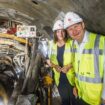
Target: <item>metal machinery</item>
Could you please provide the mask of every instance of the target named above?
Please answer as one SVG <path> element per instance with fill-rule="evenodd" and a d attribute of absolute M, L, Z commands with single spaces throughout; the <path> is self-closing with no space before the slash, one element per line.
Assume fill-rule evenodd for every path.
<path fill-rule="evenodd" d="M 39 49 L 41 48 L 45 48 L 42 46 L 45 46 L 45 39 L 43 40 L 44 39 L 40 36 L 36 37 L 38 38 L 29 39 L 27 42 L 25 39 L 14 36 L 16 35 L 2 34 L 1 32 L 0 37 L 0 102 L 4 105 L 39 105 L 37 104 L 44 105 L 59 105 L 60 103 L 60 98 L 56 87 L 53 82 L 53 78 L 52 74 L 53 74 L 49 67 L 46 65 L 44 56 Z M 44 45 L 43 43 L 44 41 Z M 52 94 L 53 92 L 53 96 Z"/>

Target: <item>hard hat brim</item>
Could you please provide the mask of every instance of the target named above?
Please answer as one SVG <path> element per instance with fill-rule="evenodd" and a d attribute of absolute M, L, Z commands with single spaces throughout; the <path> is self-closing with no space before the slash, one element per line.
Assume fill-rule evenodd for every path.
<path fill-rule="evenodd" d="M 66 29 L 71 26 L 80 22 L 83 22 L 83 20 L 81 19 L 74 21 L 70 23 L 68 21 L 68 24 L 64 25 L 64 29 Z"/>

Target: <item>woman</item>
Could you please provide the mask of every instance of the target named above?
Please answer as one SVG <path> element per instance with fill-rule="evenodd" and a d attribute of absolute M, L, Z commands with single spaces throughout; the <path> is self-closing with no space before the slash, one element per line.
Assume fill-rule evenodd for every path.
<path fill-rule="evenodd" d="M 73 102 L 72 87 L 74 84 L 74 71 L 72 66 L 72 62 L 73 58 L 72 53 L 70 53 L 70 50 L 72 41 L 68 40 L 66 36 L 66 33 L 63 27 L 63 22 L 61 20 L 57 20 L 54 25 L 53 28 L 54 35 L 54 39 L 49 52 L 50 52 L 50 57 L 49 55 L 50 60 L 47 60 L 47 62 L 52 68 L 53 66 L 54 76 L 55 82 L 58 88 L 59 92 L 61 96 L 62 101 L 62 105 L 76 105 Z"/>

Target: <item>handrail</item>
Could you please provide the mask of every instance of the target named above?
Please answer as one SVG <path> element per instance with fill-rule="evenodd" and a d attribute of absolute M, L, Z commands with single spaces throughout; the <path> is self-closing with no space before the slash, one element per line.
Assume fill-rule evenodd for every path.
<path fill-rule="evenodd" d="M 32 46 L 32 43 L 28 42 L 27 41 L 26 39 L 18 37 L 12 34 L 8 34 L 0 33 L 0 37 L 5 38 L 7 38 L 15 40 L 25 44 L 29 43 L 27 44 L 30 46 Z"/>

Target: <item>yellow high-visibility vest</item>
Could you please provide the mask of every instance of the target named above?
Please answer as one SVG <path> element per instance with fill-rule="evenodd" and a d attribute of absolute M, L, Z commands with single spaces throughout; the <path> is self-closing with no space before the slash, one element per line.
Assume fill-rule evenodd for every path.
<path fill-rule="evenodd" d="M 71 48 L 72 44 L 72 41 L 70 40 L 68 40 L 65 45 L 65 48 L 63 58 L 63 65 L 67 65 L 72 63 L 73 61 L 73 57 L 74 59 L 72 52 L 71 54 L 71 50 L 72 46 Z M 51 62 L 57 65 L 58 65 L 57 56 L 57 44 L 53 43 L 52 47 L 51 54 L 50 58 Z M 74 70 L 72 67 L 66 74 L 68 80 L 71 85 L 74 85 L 74 80 L 75 82 L 74 78 L 75 78 Z M 53 68 L 54 72 L 54 76 L 55 82 L 57 86 L 59 85 L 60 73 L 58 72 Z"/>
<path fill-rule="evenodd" d="M 104 64 L 104 53 L 105 41 L 105 37 L 103 36 L 97 35 L 93 33 L 90 33 L 89 36 L 89 41 L 85 44 L 80 60 L 78 60 L 79 53 L 77 51 L 77 46 L 74 47 L 75 57 L 74 68 L 76 76 L 75 80 L 77 88 L 78 88 L 78 94 L 80 98 L 81 98 L 90 105 L 100 105 L 102 92 L 103 80 Z"/>

